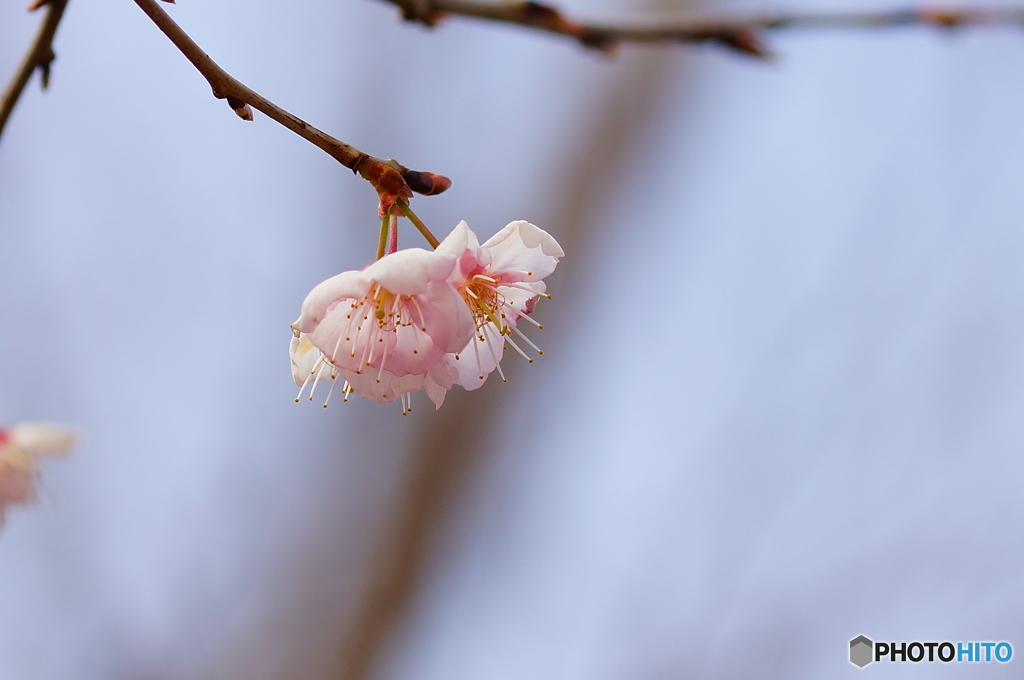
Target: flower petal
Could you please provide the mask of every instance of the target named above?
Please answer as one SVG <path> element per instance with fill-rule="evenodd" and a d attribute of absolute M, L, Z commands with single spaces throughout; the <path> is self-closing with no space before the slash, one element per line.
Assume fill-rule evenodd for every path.
<path fill-rule="evenodd" d="M 457 264 L 455 273 L 458 278 L 464 278 L 470 275 L 478 266 L 477 256 L 479 248 L 479 242 L 474 232 L 470 229 L 465 221 L 461 221 L 441 243 L 435 251 L 456 258 Z"/>
<path fill-rule="evenodd" d="M 419 311 L 422 311 L 422 318 L 426 332 L 443 353 L 457 351 L 465 345 L 473 334 L 474 324 L 471 313 L 462 298 L 450 284 L 439 282 L 431 283 L 414 319 L 419 320 Z"/>
<path fill-rule="evenodd" d="M 457 370 L 445 361 L 440 361 L 424 379 L 423 388 L 427 395 L 435 406 L 435 409 L 439 409 L 443 403 L 448 390 L 454 385 L 459 375 Z"/>
<path fill-rule="evenodd" d="M 488 323 L 482 327 L 468 344 L 456 355 L 449 355 L 449 364 L 457 370 L 458 376 L 456 383 L 468 391 L 477 389 L 483 385 L 488 375 L 495 370 L 503 355 L 504 345 L 503 339 L 493 324 Z"/>
<path fill-rule="evenodd" d="M 307 334 L 303 333 L 298 337 L 291 337 L 289 352 L 293 379 L 297 385 L 302 386 L 308 381 L 310 376 L 316 369 L 321 357 L 321 351 L 313 345 Z"/>
<path fill-rule="evenodd" d="M 505 282 L 539 281 L 552 273 L 564 253 L 555 239 L 548 233 L 528 222 L 522 221 L 515 221 L 506 226 L 483 244 L 479 251 L 479 260 L 489 275 Z"/>
<path fill-rule="evenodd" d="M 328 279 L 317 285 L 307 296 L 303 302 L 299 319 L 292 325 L 293 331 L 308 333 L 315 329 L 317 324 L 321 322 L 329 311 L 335 307 L 340 300 L 347 299 L 357 299 L 363 297 L 370 288 L 371 282 L 362 272 L 346 271 Z"/>
<path fill-rule="evenodd" d="M 396 252 L 386 256 L 368 266 L 362 273 L 368 278 L 379 283 L 384 288 L 397 295 L 416 295 L 425 293 L 429 282 L 444 281 L 451 275 L 455 265 L 455 258 L 449 255 L 430 252 L 416 248 Z"/>
<path fill-rule="evenodd" d="M 424 381 L 424 376 L 420 374 L 412 374 L 404 376 L 396 376 L 388 370 L 381 371 L 379 381 L 376 372 L 365 371 L 359 374 L 345 369 L 339 369 L 340 374 L 347 380 L 356 394 L 370 400 L 384 404 L 391 403 L 404 394 L 420 389 Z"/>
<path fill-rule="evenodd" d="M 76 432 L 71 428 L 49 423 L 21 423 L 9 429 L 9 442 L 31 455 L 60 455 L 69 453 L 75 445 L 77 438 Z"/>
<path fill-rule="evenodd" d="M 33 496 L 33 474 L 0 462 L 0 523 L 3 519 L 5 506 L 29 501 Z"/>

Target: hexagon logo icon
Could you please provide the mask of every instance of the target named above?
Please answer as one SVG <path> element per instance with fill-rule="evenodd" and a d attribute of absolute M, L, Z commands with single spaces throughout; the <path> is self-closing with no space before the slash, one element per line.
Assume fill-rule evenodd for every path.
<path fill-rule="evenodd" d="M 873 661 L 873 641 L 862 634 L 850 641 L 850 647 L 849 658 L 850 662 L 860 668 L 864 667 Z"/>

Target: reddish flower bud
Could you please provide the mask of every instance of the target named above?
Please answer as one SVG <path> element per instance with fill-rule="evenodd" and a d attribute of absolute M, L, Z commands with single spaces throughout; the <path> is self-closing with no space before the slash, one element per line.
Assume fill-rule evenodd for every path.
<path fill-rule="evenodd" d="M 247 103 L 234 97 L 229 97 L 226 98 L 229 105 L 238 117 L 244 120 L 251 121 L 254 119 L 253 112 Z"/>
<path fill-rule="evenodd" d="M 410 170 L 406 170 L 403 176 L 410 188 L 414 191 L 423 195 L 435 195 L 443 192 L 450 188 L 452 183 L 450 179 L 440 174 Z"/>

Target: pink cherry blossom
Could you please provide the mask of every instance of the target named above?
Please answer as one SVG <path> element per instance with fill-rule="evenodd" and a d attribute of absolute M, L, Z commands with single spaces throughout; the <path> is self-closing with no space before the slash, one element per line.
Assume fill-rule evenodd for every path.
<path fill-rule="evenodd" d="M 299 319 L 291 326 L 295 335 L 291 347 L 293 378 L 301 385 L 300 394 L 311 384 L 311 397 L 321 379 L 331 382 L 330 391 L 339 376 L 347 381 L 342 389 L 346 398 L 351 392 L 380 403 L 389 403 L 423 387 L 438 407 L 457 374 L 443 362 L 445 355 L 465 345 L 474 330 L 471 315 L 450 281 L 456 259 L 449 255 L 412 248 L 387 255 L 361 271 L 344 272 L 317 285 L 303 303 Z"/>
<path fill-rule="evenodd" d="M 539 354 L 544 353 L 516 327 L 520 318 L 542 328 L 530 315 L 537 299 L 542 295 L 548 297 L 543 279 L 552 273 L 564 253 L 557 242 L 550 234 L 525 221 L 515 221 L 506 226 L 481 246 L 476 237 L 465 222 L 461 222 L 438 247 L 437 252 L 455 257 L 457 262 L 452 278 L 452 283 L 469 309 L 474 322 L 475 334 L 461 349 L 448 355 L 447 362 L 458 371 L 457 383 L 469 390 L 480 388 L 489 373 L 497 369 L 503 380 L 500 362 L 507 344 L 529 361 L 533 361 L 512 336 Z"/>
<path fill-rule="evenodd" d="M 74 445 L 76 437 L 73 431 L 63 426 L 41 423 L 24 423 L 5 429 L 0 429 L 0 522 L 2 522 L 5 508 L 10 505 L 27 502 L 33 498 L 36 459 L 45 455 L 59 455 L 69 452 Z"/>

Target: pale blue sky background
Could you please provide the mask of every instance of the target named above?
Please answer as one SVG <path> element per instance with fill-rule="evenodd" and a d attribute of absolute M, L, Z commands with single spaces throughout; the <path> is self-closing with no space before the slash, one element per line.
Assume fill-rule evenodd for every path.
<path fill-rule="evenodd" d="M 951 34 L 910 28 L 891 32 L 786 33 L 771 39 L 781 57 L 768 65 L 705 48 L 673 49 L 659 111 L 629 155 L 574 274 L 583 284 L 546 305 L 545 357 L 508 386 L 508 405 L 496 422 L 480 423 L 491 445 L 456 507 L 428 570 L 425 588 L 376 673 L 380 679 L 825 678 L 939 672 L 883 665 L 860 671 L 845 661 L 848 639 L 1009 640 L 1022 655 L 1024 431 L 1024 36 L 1011 29 L 971 29 Z M 373 192 L 324 154 L 261 116 L 251 125 L 238 121 L 133 4 L 72 1 L 59 35 L 52 90 L 29 89 L 0 143 L 0 422 L 46 419 L 77 423 L 84 439 L 75 458 L 46 467 L 41 505 L 12 513 L 0 537 L 0 680 L 330 678 L 331 660 L 391 511 L 409 440 L 428 413 L 423 397 L 415 420 L 364 401 L 322 408 L 294 404 L 286 354 L 289 324 L 314 283 L 373 257 Z M 615 61 L 524 31 L 454 21 L 432 33 L 400 23 L 382 2 L 200 3 L 182 0 L 170 12 L 225 68 L 281 105 L 364 150 L 453 177 L 451 192 L 415 203 L 440 233 L 464 218 L 484 238 L 514 218 L 550 227 L 566 162 L 609 86 L 651 52 L 626 48 Z M 0 4 L 0 67 L 8 74 L 37 25 L 18 2 Z M 1003 666 L 941 668 L 956 677 L 1011 677 L 1021 660 Z M 611 2 L 569 6 L 589 17 L 641 15 Z"/>

